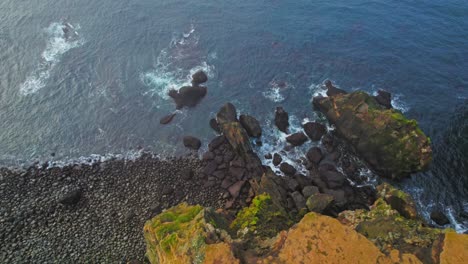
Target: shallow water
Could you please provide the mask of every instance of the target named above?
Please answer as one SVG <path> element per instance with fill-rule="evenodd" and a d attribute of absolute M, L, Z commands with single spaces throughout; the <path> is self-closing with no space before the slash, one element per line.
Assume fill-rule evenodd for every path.
<path fill-rule="evenodd" d="M 184 154 L 181 137 L 187 133 L 199 137 L 206 142 L 214 135 L 207 122 L 224 102 L 231 101 L 242 111 L 258 117 L 266 129 L 265 146 L 260 151 L 270 151 L 280 146 L 282 135 L 267 126 L 271 121 L 275 106 L 283 105 L 298 127 L 305 118 L 316 119 L 310 104 L 311 96 L 322 91 L 320 85 L 327 77 L 346 90 L 362 89 L 372 93 L 382 88 L 392 92 L 395 106 L 417 120 L 433 142 L 435 158 L 431 171 L 416 175 L 400 184 L 419 199 L 422 213 L 437 207 L 453 214 L 453 224 L 461 231 L 468 226 L 462 212 L 468 210 L 468 106 L 468 2 L 460 0 L 374 1 L 353 0 L 339 1 L 244 1 L 227 2 L 162 0 L 122 1 L 61 0 L 25 1 L 2 0 L 0 4 L 0 122 L 0 159 L 3 164 L 18 164 L 40 159 L 70 160 L 83 156 L 134 153 L 135 149 L 143 147 L 165 155 Z M 176 108 L 166 95 L 169 88 L 177 88 L 188 82 L 190 74 L 199 68 L 209 73 L 209 94 L 196 109 L 180 111 L 170 126 L 161 126 L 158 120 Z M 68 23 L 69 33 L 62 31 L 63 23 Z"/>

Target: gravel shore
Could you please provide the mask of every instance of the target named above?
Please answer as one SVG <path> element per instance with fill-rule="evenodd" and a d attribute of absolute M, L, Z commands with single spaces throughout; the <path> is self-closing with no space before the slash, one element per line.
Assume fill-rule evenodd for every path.
<path fill-rule="evenodd" d="M 203 187 L 203 181 L 199 180 L 203 176 L 199 173 L 202 163 L 198 158 L 185 157 L 161 160 L 147 154 L 135 160 L 113 160 L 91 165 L 72 165 L 62 168 L 53 168 L 47 169 L 33 168 L 20 172 L 13 172 L 7 169 L 0 169 L 0 263 L 125 263 L 131 261 L 144 261 L 145 245 L 142 229 L 145 221 L 163 210 L 184 201 L 205 206 L 222 207 L 224 203 L 221 198 L 224 191 L 217 187 Z"/>

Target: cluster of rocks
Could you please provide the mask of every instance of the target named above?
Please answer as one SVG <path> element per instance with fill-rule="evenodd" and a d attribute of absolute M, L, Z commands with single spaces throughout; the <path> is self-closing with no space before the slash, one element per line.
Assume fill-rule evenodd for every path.
<path fill-rule="evenodd" d="M 158 214 L 164 209 L 185 201 L 191 204 L 197 204 L 218 208 L 223 206 L 222 189 L 216 186 L 206 187 L 198 179 L 203 164 L 198 158 L 190 157 L 161 160 L 150 155 L 145 155 L 135 160 L 113 160 L 91 165 L 76 164 L 60 168 L 32 167 L 24 171 L 12 171 L 5 168 L 0 169 L 0 263 L 85 263 L 89 262 L 106 263 L 126 263 L 133 260 L 144 261 L 145 245 L 141 232 L 145 221 Z"/>

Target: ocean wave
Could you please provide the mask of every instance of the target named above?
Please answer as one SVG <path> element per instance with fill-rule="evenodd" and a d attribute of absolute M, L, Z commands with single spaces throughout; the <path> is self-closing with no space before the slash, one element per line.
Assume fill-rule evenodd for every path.
<path fill-rule="evenodd" d="M 45 87 L 46 83 L 50 76 L 51 72 L 60 60 L 63 54 L 74 48 L 81 46 L 84 42 L 83 37 L 82 39 L 78 33 L 79 28 L 80 29 L 79 25 L 74 26 L 67 22 L 55 22 L 51 24 L 45 30 L 47 37 L 47 42 L 45 50 L 41 53 L 41 62 L 35 71 L 28 76 L 25 81 L 20 87 L 20 91 L 22 95 L 29 95 L 35 93 L 44 87 Z"/>
<path fill-rule="evenodd" d="M 268 85 L 268 86 L 267 90 L 262 93 L 264 97 L 276 103 L 283 102 L 286 98 L 284 94 L 287 90 L 293 89 L 296 88 L 292 84 L 292 83 L 288 81 L 278 80 L 275 77 Z"/>
<path fill-rule="evenodd" d="M 167 48 L 163 49 L 158 56 L 156 62 L 154 69 L 141 74 L 140 78 L 144 85 L 148 87 L 148 91 L 143 95 L 155 96 L 165 100 L 169 100 L 168 92 L 173 89 L 177 90 L 183 86 L 191 85 L 191 78 L 192 74 L 199 70 L 203 70 L 208 76 L 211 79 L 215 77 L 215 66 L 207 62 L 214 56 L 210 53 L 207 58 L 200 57 L 193 58 L 195 53 L 190 51 L 197 49 L 199 38 L 195 28 L 192 24 L 190 29 L 187 33 L 175 34 L 172 39 Z M 194 64 L 193 61 L 199 61 Z"/>

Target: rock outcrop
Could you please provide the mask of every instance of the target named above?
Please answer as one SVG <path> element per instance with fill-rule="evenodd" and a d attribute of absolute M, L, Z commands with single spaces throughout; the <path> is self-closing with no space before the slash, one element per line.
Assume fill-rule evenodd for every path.
<path fill-rule="evenodd" d="M 339 93 L 329 97 L 314 97 L 313 103 L 316 108 L 325 114 L 329 121 L 335 125 L 339 134 L 345 138 L 372 167 L 380 175 L 393 179 L 400 179 L 408 176 L 412 173 L 426 170 L 432 161 L 432 152 L 429 138 L 420 130 L 416 121 L 406 119 L 400 111 L 393 109 L 388 109 L 377 102 L 375 98 L 364 92 L 358 91 L 348 94 Z"/>

